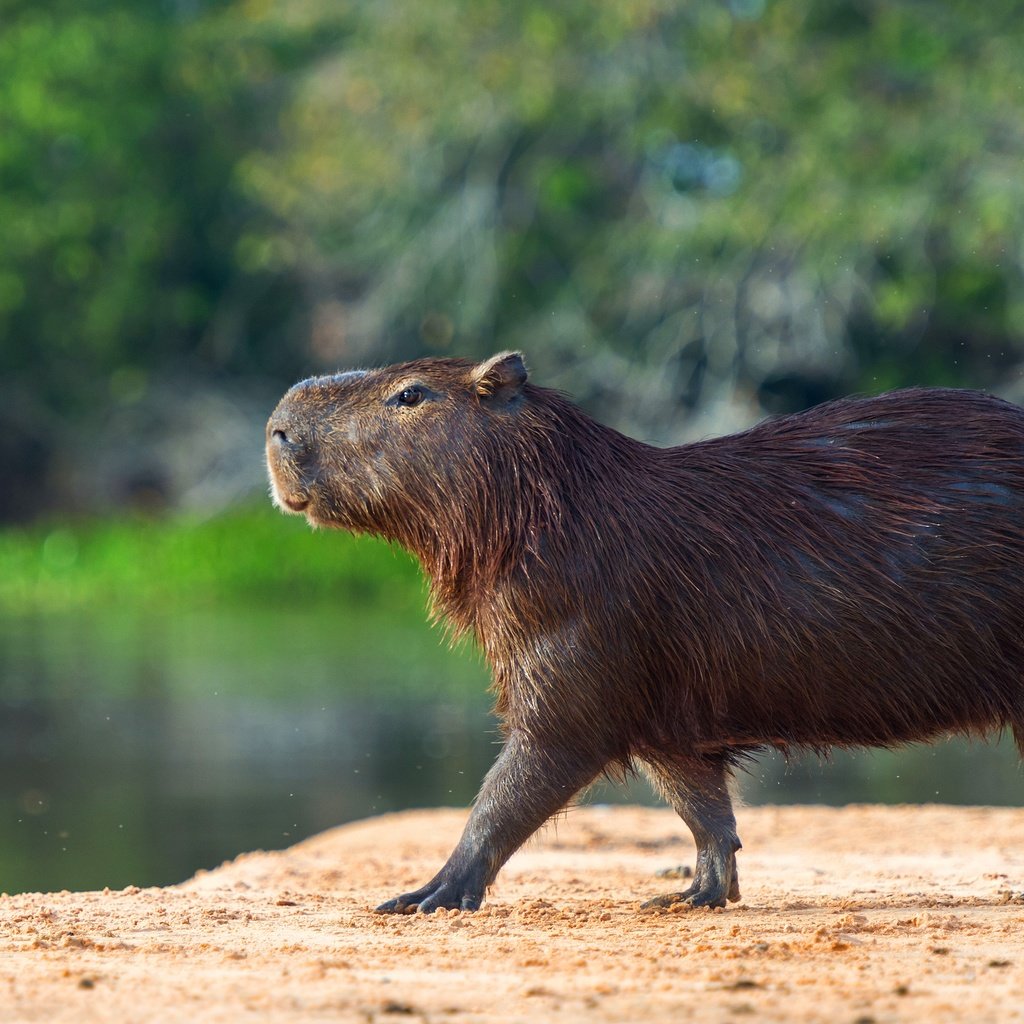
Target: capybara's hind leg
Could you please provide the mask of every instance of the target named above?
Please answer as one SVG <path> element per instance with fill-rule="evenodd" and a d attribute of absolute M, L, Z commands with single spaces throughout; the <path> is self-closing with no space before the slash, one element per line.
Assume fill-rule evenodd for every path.
<path fill-rule="evenodd" d="M 651 777 L 692 832 L 697 848 L 693 883 L 686 890 L 657 897 L 645 903 L 643 907 L 667 907 L 680 902 L 693 907 L 724 907 L 727 900 L 734 902 L 740 899 L 735 853 L 741 848 L 727 782 L 727 766 L 723 757 L 691 757 L 647 761 Z"/>
<path fill-rule="evenodd" d="M 551 816 L 560 810 L 604 768 L 605 760 L 599 755 L 545 744 L 543 748 L 527 735 L 513 730 L 492 769 L 488 772 L 459 842 L 441 871 L 421 889 L 395 897 L 376 908 L 378 913 L 432 912 L 440 908 L 478 909 L 489 886 L 508 857 Z"/>

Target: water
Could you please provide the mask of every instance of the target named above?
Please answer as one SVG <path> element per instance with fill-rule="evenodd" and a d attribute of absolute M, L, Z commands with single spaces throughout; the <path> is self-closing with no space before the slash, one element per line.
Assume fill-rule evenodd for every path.
<path fill-rule="evenodd" d="M 80 702 L 63 699 L 10 703 L 4 707 L 3 784 L 0 790 L 0 889 L 8 891 L 155 884 L 180 881 L 200 867 L 210 867 L 246 849 L 282 847 L 332 825 L 407 806 L 466 805 L 495 750 L 486 705 L 413 700 L 401 709 L 359 699 L 321 703 L 275 699 L 178 700 L 150 698 Z"/>
<path fill-rule="evenodd" d="M 427 626 L 366 609 L 230 610 L 207 607 L 154 618 L 124 612 L 0 621 L 0 890 L 10 892 L 174 883 L 248 849 L 283 847 L 332 825 L 402 808 L 468 804 L 498 748 L 497 726 L 488 713 L 485 670 L 469 652 L 450 652 Z M 777 755 L 764 756 L 739 778 L 745 802 L 927 802 L 1019 804 L 1024 788 L 1011 742 L 989 744 L 951 743 L 892 752 L 837 753 L 830 765 L 809 758 L 787 766 Z M 600 784 L 585 799 L 656 801 L 646 783 L 637 779 L 625 787 Z"/>

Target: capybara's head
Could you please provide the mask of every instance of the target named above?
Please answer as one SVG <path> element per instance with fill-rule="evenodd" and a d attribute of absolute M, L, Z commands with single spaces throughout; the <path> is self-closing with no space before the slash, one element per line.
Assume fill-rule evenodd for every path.
<path fill-rule="evenodd" d="M 471 501 L 466 484 L 480 474 L 480 459 L 507 427 L 523 401 L 527 372 L 520 353 L 501 353 L 479 364 L 460 359 L 425 359 L 383 368 L 310 378 L 289 389 L 266 424 L 266 452 L 274 500 L 283 510 L 306 515 L 311 524 L 374 532 L 409 541 L 408 530 L 436 515 L 447 503 Z"/>

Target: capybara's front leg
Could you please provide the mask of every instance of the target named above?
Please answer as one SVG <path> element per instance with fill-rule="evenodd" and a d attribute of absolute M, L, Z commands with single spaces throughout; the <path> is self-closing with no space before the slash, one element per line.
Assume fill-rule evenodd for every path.
<path fill-rule="evenodd" d="M 693 907 L 724 907 L 727 900 L 734 902 L 740 899 L 735 853 L 741 848 L 727 782 L 727 766 L 724 758 L 716 756 L 652 761 L 648 762 L 652 775 L 673 807 L 693 833 L 697 851 L 693 883 L 686 890 L 657 897 L 645 903 L 643 907 L 667 907 L 681 902 Z"/>
<path fill-rule="evenodd" d="M 604 768 L 604 760 L 554 745 L 548 736 L 541 742 L 523 732 L 513 731 L 484 781 L 460 841 L 442 869 L 428 884 L 417 890 L 389 900 L 377 907 L 377 913 L 429 913 L 440 908 L 478 909 L 488 888 L 504 863 L 546 820 L 566 805 L 578 791 L 588 784 Z"/>

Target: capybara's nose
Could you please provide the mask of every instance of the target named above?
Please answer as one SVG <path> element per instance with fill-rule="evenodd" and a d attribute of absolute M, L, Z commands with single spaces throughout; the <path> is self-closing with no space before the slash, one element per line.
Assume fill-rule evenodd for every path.
<path fill-rule="evenodd" d="M 302 433 L 295 425 L 291 418 L 276 411 L 271 417 L 267 425 L 267 442 L 283 452 L 290 452 L 301 446 L 305 442 Z"/>

